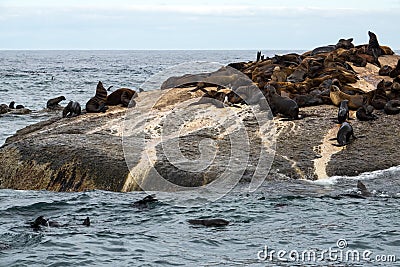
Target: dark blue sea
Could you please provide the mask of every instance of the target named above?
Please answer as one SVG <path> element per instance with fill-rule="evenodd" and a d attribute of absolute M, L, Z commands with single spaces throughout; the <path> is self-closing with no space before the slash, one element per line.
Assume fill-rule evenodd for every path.
<path fill-rule="evenodd" d="M 301 180 L 296 182 L 283 176 L 281 180 L 267 181 L 254 193 L 247 193 L 244 185 L 240 185 L 218 201 L 193 207 L 197 202 L 202 203 L 201 199 L 188 193 L 168 193 L 171 199 L 183 198 L 194 205 L 182 207 L 166 202 L 155 203 L 145 208 L 137 208 L 132 204 L 146 196 L 144 192 L 119 193 L 100 191 L 73 193 L 61 193 L 42 191 L 32 191 L 0 190 L 0 266 L 233 266 L 400 266 L 400 166 L 386 170 L 362 174 L 356 177 L 334 177 L 314 182 Z M 0 51 L 0 103 L 16 102 L 34 111 L 28 115 L 4 115 L 0 117 L 0 145 L 17 130 L 31 124 L 48 118 L 49 114 L 43 111 L 48 99 L 61 95 L 84 104 L 94 93 L 97 82 L 102 81 L 105 86 L 140 88 L 145 81 L 153 75 L 172 66 L 186 62 L 203 61 L 225 63 L 253 60 L 257 51 Z M 223 218 L 231 223 L 224 227 L 206 227 L 190 225 L 186 220 L 199 218 Z M 29 223 L 41 215 L 59 223 L 60 227 L 44 227 L 39 231 L 32 229 Z M 369 198 L 353 197 L 358 194 L 356 186 L 358 180 L 362 181 L 372 194 Z M 263 51 L 268 56 L 291 51 Z M 86 216 L 91 218 L 90 227 L 81 225 Z M 164 193 L 154 192 L 156 196 Z"/>

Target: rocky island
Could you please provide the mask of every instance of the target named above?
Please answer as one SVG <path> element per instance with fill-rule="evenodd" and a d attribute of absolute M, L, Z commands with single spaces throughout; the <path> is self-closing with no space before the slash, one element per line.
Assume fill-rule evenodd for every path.
<path fill-rule="evenodd" d="M 0 149 L 0 188 L 33 190 L 78 191 L 97 189 L 124 192 L 145 189 L 157 189 L 174 190 L 174 185 L 185 187 L 196 187 L 209 184 L 222 176 L 237 177 L 244 183 L 255 179 L 322 179 L 332 176 L 350 176 L 400 165 L 396 143 L 400 126 L 400 115 L 386 115 L 383 107 L 390 101 L 398 101 L 400 93 L 398 70 L 400 57 L 394 54 L 391 49 L 374 43 L 376 36 L 370 35 L 369 45 L 354 46 L 351 39 L 342 39 L 335 45 L 318 48 L 301 55 L 291 54 L 266 58 L 259 53 L 256 61 L 233 63 L 213 74 L 194 76 L 172 77 L 164 83 L 162 89 L 138 93 L 134 107 L 111 107 L 104 113 L 87 113 L 71 118 L 56 117 L 24 128 L 8 139 Z M 334 87 L 341 91 L 341 98 L 354 100 L 349 120 L 357 138 L 344 147 L 337 147 L 331 139 L 336 137 L 339 127 L 337 123 L 338 108 L 332 93 Z M 271 108 L 266 108 L 259 102 L 254 104 L 241 88 L 244 84 L 234 85 L 241 77 L 223 74 L 226 68 L 232 68 L 250 80 L 252 86 L 256 86 Z M 279 96 L 294 100 L 299 109 L 299 117 L 291 118 L 277 111 L 277 105 L 271 102 L 272 86 Z M 368 104 L 375 108 L 376 120 L 362 121 L 356 118 L 356 110 Z M 155 176 L 162 176 L 168 183 L 151 187 L 158 181 Z M 205 96 L 218 102 L 204 101 Z"/>

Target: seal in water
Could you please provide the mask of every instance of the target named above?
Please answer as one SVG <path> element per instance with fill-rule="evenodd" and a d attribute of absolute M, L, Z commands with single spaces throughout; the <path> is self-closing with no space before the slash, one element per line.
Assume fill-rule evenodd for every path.
<path fill-rule="evenodd" d="M 99 81 L 97 85 L 96 92 L 95 96 L 89 100 L 86 104 L 86 111 L 89 113 L 95 113 L 104 112 L 108 109 L 106 105 L 107 97 L 107 91 L 104 87 L 101 81 Z"/>
<path fill-rule="evenodd" d="M 63 109 L 63 115 L 62 113 L 63 118 L 70 117 L 79 116 L 81 113 L 81 107 L 79 103 L 75 101 L 70 101 L 67 106 Z"/>
<path fill-rule="evenodd" d="M 13 106 L 15 105 L 15 101 L 11 101 L 13 102 L 10 102 L 9 107 L 9 109 L 23 109 L 26 108 L 22 105 Z"/>
<path fill-rule="evenodd" d="M 357 184 L 357 188 L 361 193 L 362 196 L 367 197 L 371 196 L 372 195 L 364 184 L 365 183 L 363 183 L 360 181 L 358 181 Z"/>
<path fill-rule="evenodd" d="M 348 118 L 349 120 L 349 111 L 348 104 L 349 100 L 343 100 L 340 104 L 338 114 L 338 120 L 339 124 L 340 124 L 344 123 Z"/>
<path fill-rule="evenodd" d="M 266 89 L 269 95 L 268 97 L 271 109 L 272 112 L 274 116 L 279 113 L 288 118 L 294 120 L 300 119 L 299 114 L 299 108 L 296 102 L 296 101 L 293 100 L 287 97 L 283 97 L 278 94 L 273 86 L 267 84 Z"/>
<path fill-rule="evenodd" d="M 42 216 L 39 216 L 39 217 L 35 219 L 35 221 L 30 223 L 32 229 L 33 228 L 35 230 L 40 230 L 41 228 L 41 226 L 50 227 L 58 227 L 62 226 L 58 223 L 54 221 L 50 221 L 46 219 Z"/>
<path fill-rule="evenodd" d="M 356 113 L 356 116 L 358 120 L 363 121 L 367 121 L 376 120 L 378 117 L 374 114 L 372 114 L 374 107 L 370 105 L 366 106 L 367 105 L 364 105 L 358 109 Z"/>
<path fill-rule="evenodd" d="M 156 195 L 147 195 L 146 197 L 141 200 L 134 202 L 133 205 L 134 207 L 144 209 L 142 208 L 147 208 L 153 203 L 158 202 L 158 201 L 155 196 Z"/>
<path fill-rule="evenodd" d="M 117 105 L 121 104 L 125 107 L 128 107 L 129 103 L 130 103 L 131 99 L 135 98 L 138 96 L 136 92 L 134 90 L 127 88 L 121 88 L 111 93 L 107 98 L 106 105 L 114 106 Z"/>
<path fill-rule="evenodd" d="M 337 140 L 338 144 L 334 144 L 332 145 L 339 146 L 344 146 L 349 144 L 350 143 L 350 139 L 352 136 L 355 140 L 356 138 L 354 135 L 353 128 L 348 122 L 344 122 L 339 129 L 336 140 Z"/>
<path fill-rule="evenodd" d="M 389 115 L 395 115 L 400 113 L 400 100 L 391 100 L 387 102 L 384 108 L 385 113 Z"/>
<path fill-rule="evenodd" d="M 216 227 L 227 226 L 229 223 L 229 221 L 222 219 L 191 219 L 187 221 L 189 222 L 187 223 L 194 225 L 202 225 L 208 227 Z"/>
<path fill-rule="evenodd" d="M 49 109 L 55 109 L 60 108 L 62 107 L 58 104 L 62 101 L 67 99 L 63 96 L 59 96 L 59 97 L 54 98 L 47 101 L 46 107 Z"/>
<path fill-rule="evenodd" d="M 90 223 L 90 218 L 88 217 L 86 217 L 83 222 L 82 225 L 86 226 L 90 226 L 91 222 Z"/>

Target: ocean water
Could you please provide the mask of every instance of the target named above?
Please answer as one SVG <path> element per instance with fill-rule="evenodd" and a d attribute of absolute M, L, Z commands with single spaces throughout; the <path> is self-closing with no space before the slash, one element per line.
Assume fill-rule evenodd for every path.
<path fill-rule="evenodd" d="M 142 192 L 120 193 L 100 191 L 73 193 L 60 193 L 41 191 L 0 190 L 0 266 L 400 266 L 400 166 L 386 170 L 368 173 L 355 177 L 333 177 L 317 182 L 289 180 L 284 177 L 278 181 L 266 181 L 255 193 L 247 193 L 244 185 L 240 185 L 218 201 L 195 207 L 181 207 L 173 204 L 182 198 L 194 205 L 203 201 L 190 193 L 170 193 L 165 196 L 171 201 L 154 203 L 149 208 L 139 209 L 132 204 L 146 195 Z M 0 51 L 0 103 L 8 103 L 13 100 L 33 110 L 32 114 L 23 116 L 7 115 L 0 117 L 0 144 L 17 130 L 25 126 L 47 118 L 51 115 L 42 111 L 48 99 L 61 95 L 84 104 L 93 94 L 97 83 L 100 79 L 106 86 L 138 88 L 150 77 L 166 68 L 185 62 L 198 61 L 219 62 L 223 64 L 254 59 L 257 51 Z M 227 226 L 210 228 L 190 225 L 186 220 L 199 218 L 223 218 L 231 223 Z M 28 224 L 40 215 L 58 222 L 62 227 L 44 227 L 39 231 L 33 230 Z M 362 180 L 371 193 L 371 197 L 357 198 L 345 194 L 357 194 L 357 180 Z M 87 216 L 91 218 L 91 226 L 87 227 L 81 224 Z M 269 51 L 264 54 L 286 53 L 288 51 Z M 160 192 L 152 192 L 156 195 L 166 197 Z"/>

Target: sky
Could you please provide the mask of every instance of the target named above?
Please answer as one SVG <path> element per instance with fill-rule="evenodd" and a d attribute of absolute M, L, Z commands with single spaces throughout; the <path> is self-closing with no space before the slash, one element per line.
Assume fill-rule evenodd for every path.
<path fill-rule="evenodd" d="M 149 0 L 145 1 L 127 0 L 0 0 L 0 49 L 63 49 L 119 49 L 123 50 L 172 49 L 244 49 L 255 50 L 270 49 L 289 50 L 296 49 L 307 50 L 321 45 L 334 44 L 341 38 L 354 38 L 354 44 L 363 44 L 368 42 L 368 30 L 375 32 L 381 45 L 387 45 L 396 50 L 400 48 L 400 35 L 397 28 L 400 14 L 400 0 L 337 0 L 333 1 L 319 0 L 197 0 Z"/>

